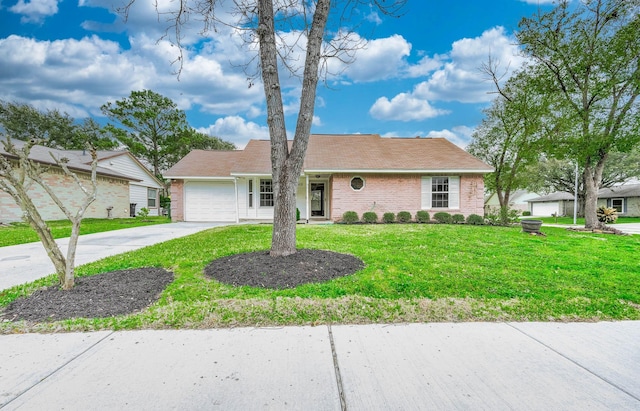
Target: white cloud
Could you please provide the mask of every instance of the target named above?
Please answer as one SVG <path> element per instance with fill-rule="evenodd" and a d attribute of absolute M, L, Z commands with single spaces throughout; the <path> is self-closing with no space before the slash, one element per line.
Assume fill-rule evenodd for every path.
<path fill-rule="evenodd" d="M 244 74 L 225 70 L 216 55 L 203 53 L 193 58 L 186 52 L 180 81 L 174 76 L 170 62 L 174 52 L 170 44 L 143 35 L 131 38 L 131 50 L 124 50 L 116 43 L 93 36 L 79 40 L 71 39 L 51 41 L 40 41 L 13 35 L 0 40 L 0 55 L 8 56 L 0 61 L 0 95 L 5 100 L 27 101 L 35 106 L 54 104 L 45 108 L 58 108 L 62 105 L 75 106 L 77 111 L 99 114 L 99 107 L 104 103 L 126 97 L 134 90 L 150 89 L 172 99 L 182 110 L 198 106 L 205 112 L 224 115 L 249 113 L 253 116 L 259 113 L 264 99 L 261 86 L 249 87 Z"/>
<path fill-rule="evenodd" d="M 431 131 L 427 133 L 426 137 L 436 138 L 443 137 L 460 147 L 464 149 L 470 143 L 473 130 L 472 128 L 465 126 L 457 126 L 450 130 L 445 129 L 438 131 Z"/>
<path fill-rule="evenodd" d="M 14 13 L 22 15 L 21 22 L 24 23 L 39 23 L 47 17 L 57 14 L 58 10 L 58 0 L 19 0 L 15 5 L 10 7 L 9 10 Z"/>
<path fill-rule="evenodd" d="M 357 82 L 365 82 L 378 81 L 399 76 L 407 66 L 406 59 L 410 54 L 411 50 L 411 44 L 400 35 L 397 34 L 390 37 L 379 39 L 370 40 L 366 42 L 363 49 L 357 50 L 354 61 L 350 64 L 346 66 L 336 60 L 331 60 L 329 63 L 330 72 L 336 73 L 342 72 L 345 77 Z M 356 41 L 362 39 L 354 38 Z"/>
<path fill-rule="evenodd" d="M 481 37 L 471 38 L 464 38 L 453 43 L 451 51 L 448 55 L 449 61 L 445 63 L 441 69 L 437 70 L 425 81 L 415 87 L 415 97 L 432 100 L 457 101 L 468 103 L 473 103 L 490 101 L 493 97 L 488 93 L 493 90 L 493 84 L 486 79 L 487 75 L 481 71 L 482 64 L 488 62 L 489 56 L 504 69 L 508 69 L 507 78 L 516 69 L 523 64 L 524 59 L 518 55 L 518 48 L 515 44 L 515 40 L 505 34 L 504 28 L 496 27 L 482 33 Z"/>
<path fill-rule="evenodd" d="M 476 38 L 464 38 L 453 43 L 449 54 L 430 57 L 426 56 L 416 65 L 409 67 L 406 72 L 409 77 L 414 77 L 420 74 L 428 74 L 427 79 L 414 86 L 412 91 L 400 93 L 393 98 L 381 97 L 371 106 L 370 113 L 374 118 L 386 120 L 418 121 L 448 113 L 447 111 L 436 109 L 431 104 L 436 101 L 456 101 L 466 103 L 488 102 L 493 98 L 489 92 L 493 90 L 493 84 L 487 80 L 480 68 L 491 57 L 493 61 L 499 63 L 503 69 L 508 69 L 506 79 L 516 69 L 522 65 L 524 60 L 517 53 L 517 47 L 501 26 L 486 31 Z"/>
<path fill-rule="evenodd" d="M 379 98 L 370 109 L 370 113 L 374 118 L 382 120 L 417 121 L 419 121 L 445 114 L 448 111 L 433 108 L 428 101 L 414 97 L 410 94 L 404 93 L 400 93 L 390 100 L 385 97 Z"/>
<path fill-rule="evenodd" d="M 217 120 L 214 124 L 204 128 L 197 128 L 198 131 L 209 135 L 218 137 L 226 141 L 233 142 L 239 149 L 243 149 L 250 139 L 269 139 L 269 134 L 268 127 L 259 125 L 253 122 L 248 122 L 244 119 L 238 116 L 228 116 Z"/>

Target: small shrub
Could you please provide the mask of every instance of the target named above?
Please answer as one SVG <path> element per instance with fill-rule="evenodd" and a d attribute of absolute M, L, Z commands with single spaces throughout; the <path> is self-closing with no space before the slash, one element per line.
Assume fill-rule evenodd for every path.
<path fill-rule="evenodd" d="M 395 214 L 391 212 L 388 212 L 383 214 L 383 222 L 386 223 L 394 223 L 395 221 Z"/>
<path fill-rule="evenodd" d="M 597 210 L 597 217 L 598 221 L 607 224 L 615 222 L 618 218 L 616 209 L 603 206 L 600 206 Z"/>
<path fill-rule="evenodd" d="M 296 221 L 299 221 L 300 219 L 300 211 L 297 207 L 296 209 Z"/>
<path fill-rule="evenodd" d="M 142 218 L 146 218 L 149 214 L 149 209 L 145 207 L 142 207 L 138 213 L 138 216 Z"/>
<path fill-rule="evenodd" d="M 423 210 L 419 210 L 421 211 L 417 211 L 415 218 L 418 223 L 429 223 L 430 221 L 430 216 L 428 212 Z"/>
<path fill-rule="evenodd" d="M 464 215 L 460 214 L 454 214 L 452 217 L 452 222 L 455 224 L 465 223 L 465 219 Z"/>
<path fill-rule="evenodd" d="M 529 211 L 523 211 L 522 214 L 522 216 L 531 216 L 531 212 Z"/>
<path fill-rule="evenodd" d="M 363 222 L 371 224 L 379 222 L 378 221 L 378 217 L 376 213 L 372 211 L 367 212 L 363 213 L 362 218 Z"/>
<path fill-rule="evenodd" d="M 407 211 L 401 211 L 397 213 L 397 221 L 401 223 L 407 223 L 411 221 L 411 214 Z"/>
<path fill-rule="evenodd" d="M 345 211 L 342 217 L 342 221 L 347 224 L 353 224 L 358 222 L 359 220 L 358 214 L 354 211 Z"/>
<path fill-rule="evenodd" d="M 484 223 L 484 219 L 482 216 L 475 214 L 471 214 L 467 217 L 466 222 L 467 224 L 474 225 L 483 225 Z"/>
<path fill-rule="evenodd" d="M 446 224 L 450 224 L 452 221 L 452 215 L 446 212 L 438 212 L 434 214 L 433 218 L 439 223 Z"/>

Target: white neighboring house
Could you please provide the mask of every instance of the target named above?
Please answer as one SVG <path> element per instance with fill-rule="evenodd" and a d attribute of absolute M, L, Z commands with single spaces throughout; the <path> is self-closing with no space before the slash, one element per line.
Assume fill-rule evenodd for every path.
<path fill-rule="evenodd" d="M 541 196 L 537 193 L 531 192 L 524 190 L 516 190 L 510 194 L 509 208 L 517 210 L 521 212 L 525 211 L 529 211 L 529 200 Z M 496 193 L 494 193 L 485 200 L 485 213 L 494 211 L 500 209 L 500 205 L 498 197 Z"/>
<path fill-rule="evenodd" d="M 129 186 L 130 209 L 129 214 L 132 217 L 138 214 L 144 206 L 149 210 L 149 216 L 157 216 L 161 215 L 159 196 L 163 187 L 163 182 L 156 178 L 150 170 L 139 160 L 128 151 L 108 151 L 98 151 L 98 166 L 107 169 L 113 170 L 134 178 L 139 181 L 130 181 Z M 90 163 L 90 157 L 87 155 Z"/>
<path fill-rule="evenodd" d="M 139 181 L 131 181 L 129 185 L 130 197 L 131 216 L 134 216 L 144 207 L 148 208 L 150 216 L 157 216 L 161 215 L 159 195 L 163 187 L 163 183 L 153 175 L 154 174 L 127 150 L 122 152 L 104 152 L 104 157 L 99 152 L 99 158 L 98 165 L 105 168 L 114 170 L 141 180 Z"/>

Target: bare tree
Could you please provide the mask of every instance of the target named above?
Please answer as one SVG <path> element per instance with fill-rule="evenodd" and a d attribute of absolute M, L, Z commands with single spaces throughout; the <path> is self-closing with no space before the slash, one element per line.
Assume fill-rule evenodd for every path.
<path fill-rule="evenodd" d="M 234 0 L 235 15 L 240 17 L 232 25 L 243 31 L 251 43 L 256 40 L 259 47 L 259 64 L 267 106 L 267 121 L 270 133 L 272 172 L 274 191 L 274 220 L 271 250 L 271 256 L 286 256 L 296 252 L 296 190 L 307 148 L 315 107 L 316 91 L 321 69 L 326 69 L 327 58 L 337 58 L 347 63 L 353 60 L 355 50 L 359 47 L 342 24 L 350 19 L 357 8 L 371 6 L 388 15 L 397 15 L 407 0 Z M 293 142 L 290 149 L 288 145 L 279 66 L 283 66 L 293 74 L 297 73 L 296 62 L 292 55 L 305 48 L 299 109 Z M 175 10 L 167 15 L 170 25 L 168 33 L 173 29 L 173 40 L 180 45 L 182 27 L 187 24 L 191 15 L 199 15 L 203 19 L 205 32 L 218 24 L 231 24 L 221 20 L 215 11 L 223 7 L 220 0 L 196 1 L 179 0 Z M 330 38 L 327 29 L 332 10 L 337 12 Z M 284 32 L 297 34 L 294 41 L 285 39 Z M 136 0 L 132 0 L 124 10 L 125 14 Z"/>
<path fill-rule="evenodd" d="M 58 158 L 51 153 L 52 163 L 61 169 L 65 176 L 72 179 L 84 196 L 81 204 L 74 210 L 62 201 L 56 193 L 43 179 L 43 175 L 50 170 L 51 166 L 47 166 L 30 158 L 32 149 L 36 144 L 42 141 L 35 137 L 23 143 L 14 142 L 9 134 L 0 135 L 4 152 L 0 152 L 0 189 L 10 195 L 23 212 L 24 218 L 36 232 L 54 266 L 62 288 L 66 290 L 70 289 L 74 286 L 75 272 L 74 263 L 81 222 L 85 212 L 89 206 L 96 198 L 97 186 L 96 170 L 97 166 L 97 153 L 94 147 L 90 148 L 92 158 L 90 182 L 88 186 L 81 180 L 77 173 L 72 172 L 66 164 L 68 160 L 64 158 Z M 40 186 L 50 197 L 72 223 L 72 229 L 67 250 L 66 257 L 54 239 L 50 229 L 34 203 L 31 189 L 35 183 Z"/>

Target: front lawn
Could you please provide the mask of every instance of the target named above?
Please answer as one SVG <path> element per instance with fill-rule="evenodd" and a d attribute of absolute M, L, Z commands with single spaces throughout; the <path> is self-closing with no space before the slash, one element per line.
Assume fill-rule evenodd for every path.
<path fill-rule="evenodd" d="M 143 218 L 137 217 L 135 218 L 107 219 L 97 219 L 87 218 L 82 220 L 80 231 L 80 235 L 111 231 L 126 228 L 141 226 L 169 223 L 171 221 L 166 217 L 147 217 Z M 39 241 L 37 234 L 27 223 L 21 222 L 0 226 L 0 247 L 15 245 Z M 48 221 L 47 223 L 51 230 L 54 238 L 65 238 L 71 236 L 71 224 L 69 220 L 58 220 L 56 221 Z"/>
<path fill-rule="evenodd" d="M 298 227 L 298 247 L 329 250 L 355 255 L 364 261 L 366 267 L 355 274 L 320 284 L 308 284 L 285 290 L 273 290 L 225 285 L 203 277 L 203 269 L 211 260 L 228 255 L 269 249 L 271 229 L 269 225 L 245 225 L 221 227 L 106 259 L 80 267 L 77 273 L 84 275 L 123 269 L 151 266 L 163 267 L 174 272 L 176 278 L 166 289 L 157 303 L 137 314 L 100 319 L 74 319 L 45 324 L 0 323 L 0 332 L 156 328 L 192 328 L 340 323 L 452 321 L 576 321 L 640 319 L 640 260 L 636 257 L 640 246 L 640 236 L 619 236 L 565 231 L 561 228 L 541 227 L 546 236 L 525 235 L 519 228 L 490 227 L 486 226 L 397 224 L 393 225 L 307 225 Z M 0 292 L 0 308 L 20 295 L 31 293 L 39 286 L 54 284 L 56 278 L 50 277 L 35 284 Z"/>

